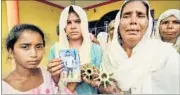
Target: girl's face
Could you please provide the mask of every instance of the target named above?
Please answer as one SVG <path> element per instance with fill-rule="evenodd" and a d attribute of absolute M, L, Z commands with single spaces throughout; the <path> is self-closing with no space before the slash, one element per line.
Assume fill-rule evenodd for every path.
<path fill-rule="evenodd" d="M 10 49 L 11 56 L 12 56 L 17 66 L 21 66 L 21 67 L 30 69 L 35 68 L 39 65 L 41 60 L 42 60 L 44 51 L 43 40 L 40 34 L 30 30 L 24 30 L 17 40 L 15 44 L 14 45 L 14 50 Z"/>
<path fill-rule="evenodd" d="M 164 40 L 171 40 L 175 39 L 179 36 L 180 32 L 180 20 L 179 20 L 174 16 L 170 16 L 164 19 L 160 22 L 160 27 L 159 28 L 161 36 Z"/>

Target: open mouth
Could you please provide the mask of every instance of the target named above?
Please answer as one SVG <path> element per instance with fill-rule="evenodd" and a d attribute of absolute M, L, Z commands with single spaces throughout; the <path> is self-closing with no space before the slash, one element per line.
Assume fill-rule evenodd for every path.
<path fill-rule="evenodd" d="M 129 35 L 138 35 L 140 32 L 140 30 L 136 29 L 129 29 L 127 30 L 126 30 Z"/>

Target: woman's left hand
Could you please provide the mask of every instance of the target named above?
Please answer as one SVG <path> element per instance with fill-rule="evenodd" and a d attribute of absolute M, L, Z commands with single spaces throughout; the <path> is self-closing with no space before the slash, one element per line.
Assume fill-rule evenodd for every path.
<path fill-rule="evenodd" d="M 98 87 L 100 86 L 98 85 L 100 82 L 101 81 L 89 80 L 85 77 L 83 77 L 83 81 L 87 83 L 93 87 L 98 88 L 98 91 L 99 89 L 100 93 L 105 94 L 122 94 L 122 91 L 119 89 L 115 83 L 114 81 L 112 85 L 107 85 L 107 87 L 105 88 L 102 86 Z"/>

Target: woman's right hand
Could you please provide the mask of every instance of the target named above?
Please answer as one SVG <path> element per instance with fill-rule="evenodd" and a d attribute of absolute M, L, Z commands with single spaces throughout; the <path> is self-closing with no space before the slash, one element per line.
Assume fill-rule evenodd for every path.
<path fill-rule="evenodd" d="M 63 66 L 62 61 L 62 59 L 60 58 L 54 58 L 56 59 L 52 59 L 49 63 L 47 67 L 47 69 L 50 73 L 51 74 L 53 79 L 56 84 L 58 84 L 60 77 L 60 75 L 62 71 Z"/>

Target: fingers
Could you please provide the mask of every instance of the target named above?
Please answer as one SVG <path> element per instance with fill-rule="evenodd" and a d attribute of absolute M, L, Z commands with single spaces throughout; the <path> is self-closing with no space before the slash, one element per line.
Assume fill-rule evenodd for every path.
<path fill-rule="evenodd" d="M 91 81 L 91 85 L 96 88 L 98 88 L 99 81 Z"/>
<path fill-rule="evenodd" d="M 91 84 L 91 81 L 89 80 L 84 76 L 83 77 L 83 81 L 89 84 Z"/>
<path fill-rule="evenodd" d="M 111 94 L 118 93 L 116 92 L 114 87 L 110 85 L 109 85 L 105 88 L 102 86 L 99 87 L 99 91 L 104 94 Z"/>
<path fill-rule="evenodd" d="M 62 69 L 59 69 L 59 70 L 52 72 L 51 73 L 52 77 L 53 76 L 59 75 L 59 77 L 62 71 Z"/>
<path fill-rule="evenodd" d="M 93 87 L 96 87 L 97 89 L 99 82 L 99 81 L 88 80 L 85 76 L 83 78 L 84 82 L 85 82 Z"/>
<path fill-rule="evenodd" d="M 59 59 L 54 59 L 50 61 L 47 67 L 47 69 L 52 69 L 50 68 L 56 67 L 56 66 L 61 64 L 62 60 L 58 58 Z"/>
<path fill-rule="evenodd" d="M 55 59 L 51 60 L 47 67 L 47 69 L 51 74 L 51 75 L 55 76 L 53 75 L 57 75 L 61 73 L 62 71 L 63 65 L 59 63 L 63 62 L 62 61 L 61 59 Z"/>

